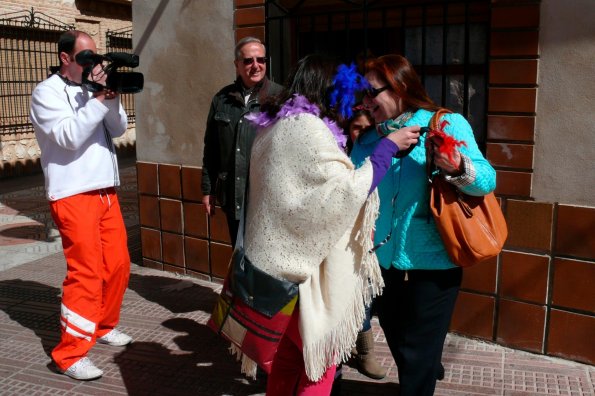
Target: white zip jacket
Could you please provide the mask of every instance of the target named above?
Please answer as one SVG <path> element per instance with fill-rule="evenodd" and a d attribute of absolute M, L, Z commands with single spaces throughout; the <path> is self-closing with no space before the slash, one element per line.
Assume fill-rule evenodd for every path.
<path fill-rule="evenodd" d="M 127 129 L 127 116 L 119 99 L 100 101 L 92 97 L 92 93 L 80 86 L 67 83 L 59 75 L 55 74 L 37 85 L 32 94 L 30 116 L 41 152 L 41 162 L 45 178 L 45 185 L 48 199 L 52 201 L 89 191 L 120 185 L 117 160 L 112 138 L 121 136 Z"/>

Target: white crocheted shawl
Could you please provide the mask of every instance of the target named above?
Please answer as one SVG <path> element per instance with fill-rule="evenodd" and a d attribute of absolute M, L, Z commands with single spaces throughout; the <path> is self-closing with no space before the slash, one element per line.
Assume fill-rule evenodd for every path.
<path fill-rule="evenodd" d="M 252 149 L 245 238 L 245 251 L 252 263 L 274 276 L 299 282 L 300 333 L 303 343 L 303 353 L 307 376 L 313 381 L 319 380 L 329 366 L 346 361 L 355 342 L 364 318 L 364 304 L 381 291 L 383 283 L 376 255 L 368 252 L 372 245 L 372 234 L 378 209 L 378 197 L 376 191 L 369 195 L 373 172 L 369 159 L 363 166 L 356 170 L 350 159 L 339 148 L 330 130 L 321 119 L 311 114 L 303 113 L 284 118 L 258 133 Z"/>

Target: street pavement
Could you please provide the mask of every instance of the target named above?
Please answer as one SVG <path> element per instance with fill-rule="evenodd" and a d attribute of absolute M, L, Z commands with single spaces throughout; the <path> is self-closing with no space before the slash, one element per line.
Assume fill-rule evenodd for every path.
<path fill-rule="evenodd" d="M 239 365 L 228 353 L 226 344 L 205 326 L 220 286 L 216 283 L 141 267 L 135 164 L 130 160 L 122 162 L 119 196 L 128 232 L 131 257 L 131 278 L 122 306 L 120 328 L 136 340 L 125 349 L 97 344 L 88 355 L 105 373 L 101 379 L 86 382 L 73 380 L 55 371 L 48 354 L 59 339 L 59 316 L 61 284 L 65 274 L 65 264 L 59 235 L 51 219 L 43 188 L 43 178 L 39 175 L 0 181 L 0 395 L 263 395 L 266 381 L 263 375 L 252 381 L 240 375 Z M 510 349 L 494 344 L 449 334 L 445 343 L 443 362 L 446 372 L 444 380 L 438 383 L 435 395 L 595 395 L 595 367 Z M 336 394 L 361 396 L 394 395 L 398 393 L 397 371 L 376 318 L 372 321 L 379 361 L 388 369 L 388 376 L 382 381 L 369 380 L 349 365 L 344 365 Z"/>

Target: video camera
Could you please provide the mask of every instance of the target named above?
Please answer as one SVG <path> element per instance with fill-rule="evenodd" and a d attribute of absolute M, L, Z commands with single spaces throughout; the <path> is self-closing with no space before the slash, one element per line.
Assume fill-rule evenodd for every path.
<path fill-rule="evenodd" d="M 77 64 L 83 67 L 82 83 L 90 92 L 98 92 L 106 88 L 119 93 L 137 93 L 142 91 L 144 83 L 144 77 L 142 73 L 136 72 L 120 72 L 115 69 L 122 67 L 136 68 L 139 64 L 139 55 L 122 52 L 111 52 L 104 55 L 97 54 L 90 50 L 83 50 L 78 53 L 75 58 Z M 89 80 L 88 77 L 94 67 L 100 63 L 103 70 L 107 75 L 105 88 L 102 84 Z"/>

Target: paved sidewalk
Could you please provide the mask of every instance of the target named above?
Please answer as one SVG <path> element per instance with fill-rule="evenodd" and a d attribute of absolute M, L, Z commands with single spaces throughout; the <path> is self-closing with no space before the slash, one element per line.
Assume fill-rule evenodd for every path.
<path fill-rule="evenodd" d="M 55 372 L 48 354 L 58 340 L 61 283 L 65 273 L 65 264 L 58 235 L 51 220 L 39 176 L 0 183 L 0 395 L 264 395 L 264 379 L 248 380 L 239 374 L 239 366 L 228 354 L 226 345 L 205 326 L 219 287 L 214 283 L 145 268 L 134 264 L 140 262 L 140 251 L 135 170 L 131 163 L 124 163 L 121 172 L 123 184 L 119 194 L 129 234 L 129 246 L 133 263 L 130 282 L 122 308 L 121 328 L 136 340 L 125 349 L 96 344 L 89 356 L 106 373 L 100 380 L 86 382 L 76 381 Z M 595 367 L 513 350 L 496 345 L 449 334 L 446 341 L 443 361 L 446 371 L 446 378 L 438 384 L 435 395 L 594 395 Z M 340 395 L 371 396 L 397 394 L 398 390 L 396 368 L 377 322 L 372 322 L 381 363 L 390 369 L 384 381 L 370 381 L 348 366 L 344 366 Z"/>

